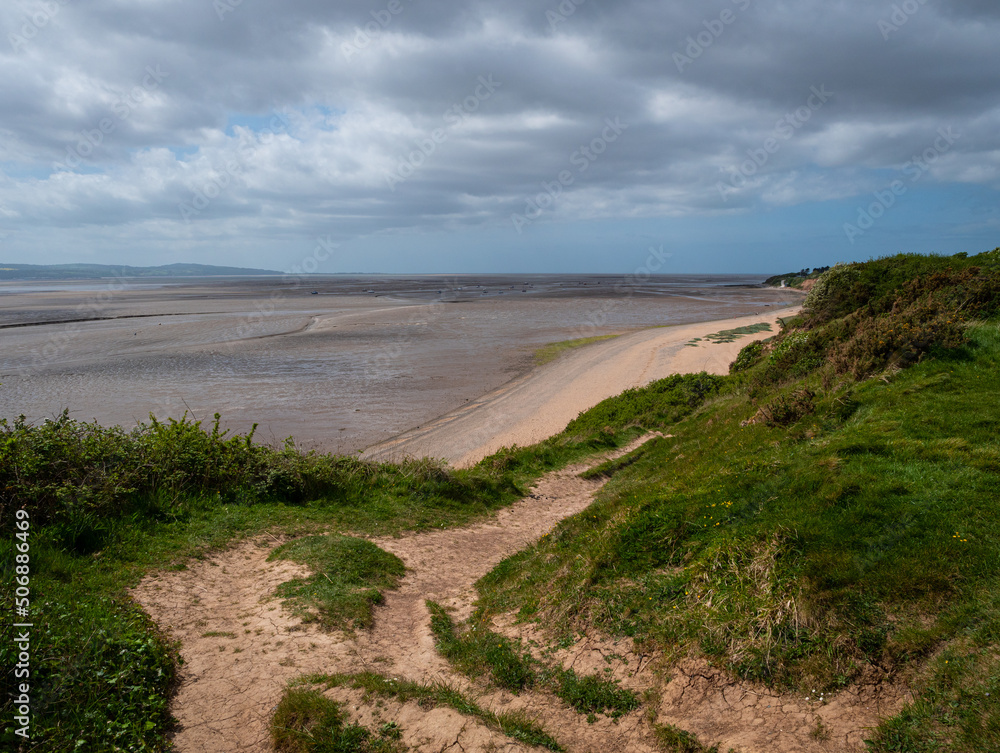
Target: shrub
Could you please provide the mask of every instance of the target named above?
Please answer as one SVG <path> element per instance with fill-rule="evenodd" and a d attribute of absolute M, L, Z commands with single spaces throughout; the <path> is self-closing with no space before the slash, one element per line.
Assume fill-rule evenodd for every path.
<path fill-rule="evenodd" d="M 927 300 L 916 303 L 900 310 L 874 317 L 859 318 L 852 336 L 832 348 L 829 359 L 838 373 L 849 373 L 857 379 L 864 378 L 888 368 L 904 368 L 915 363 L 934 348 L 956 348 L 964 343 L 963 322 L 958 313 Z"/>
<path fill-rule="evenodd" d="M 771 426 L 788 426 L 795 423 L 804 416 L 815 412 L 814 393 L 806 389 L 799 389 L 788 395 L 781 395 L 760 408 L 753 418 L 749 419 L 745 424 L 762 423 Z"/>
<path fill-rule="evenodd" d="M 764 349 L 764 344 L 760 341 L 754 341 L 743 347 L 740 351 L 737 357 L 730 365 L 729 370 L 731 374 L 747 370 L 758 363 L 762 357 Z"/>
<path fill-rule="evenodd" d="M 817 321 L 826 321 L 840 315 L 844 306 L 853 304 L 855 288 L 861 280 L 858 265 L 837 264 L 819 277 L 803 301 L 803 308 L 811 318 Z"/>

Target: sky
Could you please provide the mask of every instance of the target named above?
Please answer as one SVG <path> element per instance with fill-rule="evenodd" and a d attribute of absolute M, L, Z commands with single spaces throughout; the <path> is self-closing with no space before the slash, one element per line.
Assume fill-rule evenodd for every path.
<path fill-rule="evenodd" d="M 152 265 L 187 262 L 318 272 L 781 272 L 903 252 L 976 253 L 1000 246 L 1000 8 L 996 0 L 721 0 L 674 2 L 663 0 L 479 0 L 3 0 L 0 20 L 0 262 Z"/>

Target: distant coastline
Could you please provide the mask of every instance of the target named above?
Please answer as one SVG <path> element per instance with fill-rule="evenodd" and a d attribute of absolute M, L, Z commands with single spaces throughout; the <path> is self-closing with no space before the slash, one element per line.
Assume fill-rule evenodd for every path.
<path fill-rule="evenodd" d="M 268 276 L 283 275 L 280 271 L 249 268 L 183 263 L 146 267 L 119 265 L 83 264 L 32 265 L 0 262 L 0 281 L 27 280 L 54 280 L 63 281 L 114 278 L 156 278 L 179 277 L 246 276 Z"/>

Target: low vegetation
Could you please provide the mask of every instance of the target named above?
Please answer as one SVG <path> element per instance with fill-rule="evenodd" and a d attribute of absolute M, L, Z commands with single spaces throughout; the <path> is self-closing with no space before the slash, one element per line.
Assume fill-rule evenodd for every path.
<path fill-rule="evenodd" d="M 400 731 L 393 727 L 386 727 L 376 734 L 357 724 L 349 723 L 340 705 L 313 689 L 293 688 L 284 695 L 273 715 L 271 723 L 272 740 L 276 753 L 394 753 L 405 750 L 398 742 Z"/>
<path fill-rule="evenodd" d="M 456 471 L 428 461 L 391 465 L 261 446 L 184 417 L 124 431 L 62 417 L 39 425 L 0 421 L 0 503 L 5 521 L 20 507 L 30 515 L 33 724 L 33 740 L 22 751 L 167 751 L 168 701 L 176 676 L 177 652 L 126 594 L 150 568 L 177 567 L 235 539 L 266 531 L 300 538 L 277 554 L 308 564 L 316 575 L 287 587 L 284 596 L 331 627 L 366 624 L 370 607 L 401 573 L 398 562 L 345 536 L 462 525 L 515 500 L 539 474 L 656 429 L 669 434 L 593 471 L 610 479 L 595 504 L 481 579 L 478 609 L 468 626 L 450 626 L 453 661 L 504 682 L 564 687 L 566 700 L 600 695 L 582 678 L 564 680 L 528 660 L 515 643 L 495 655 L 468 637 L 470 628 L 510 611 L 564 637 L 579 627 L 631 638 L 668 658 L 694 651 L 741 677 L 781 687 L 836 689 L 862 679 L 903 680 L 915 691 L 915 701 L 871 732 L 871 752 L 1000 750 L 1000 512 L 996 503 L 1000 486 L 1000 249 L 975 256 L 934 257 L 906 255 L 835 267 L 816 277 L 802 311 L 769 340 L 744 347 L 728 376 L 680 375 L 613 397 L 577 417 L 563 433 L 530 448 L 507 448 L 468 470 Z M 494 715 L 449 688 L 406 685 L 375 675 L 340 679 L 375 694 L 447 704 L 521 740 L 558 749 L 558 744 L 529 720 Z M 299 695 L 283 711 L 286 750 L 337 750 L 297 747 L 311 729 L 353 729 L 342 710 Z M 665 750 L 709 750 L 681 730 L 662 727 Z M 16 750 L 10 695 L 3 698 L 3 747 Z M 15 664 L 10 622 L 4 621 L 0 655 L 6 669 Z M 3 584 L 13 583 L 13 540 L 2 542 Z M 369 729 L 354 749 L 393 742 Z"/>
<path fill-rule="evenodd" d="M 414 701 L 426 709 L 444 706 L 475 719 L 486 726 L 522 743 L 539 746 L 555 751 L 563 750 L 562 746 L 539 725 L 522 712 L 493 712 L 484 709 L 469 696 L 445 684 L 427 684 L 389 678 L 376 673 L 367 672 L 355 674 L 320 674 L 304 676 L 286 694 L 286 698 L 303 685 L 327 689 L 343 686 L 363 691 L 367 697 L 388 698 L 403 703 Z M 272 733 L 275 727 L 272 722 Z"/>
<path fill-rule="evenodd" d="M 278 595 L 284 597 L 303 618 L 302 623 L 319 622 L 325 629 L 364 627 L 372 625 L 372 606 L 383 603 L 383 590 L 395 588 L 406 569 L 401 560 L 364 539 L 338 534 L 300 537 L 275 549 L 268 559 L 288 559 L 306 564 L 313 573 L 309 577 L 293 579 L 278 586 Z"/>
<path fill-rule="evenodd" d="M 535 659 L 528 652 L 511 640 L 492 631 L 483 623 L 467 625 L 461 630 L 441 606 L 433 602 L 426 602 L 431 614 L 431 627 L 439 652 L 460 671 L 473 678 L 488 677 L 493 684 L 516 693 L 534 687 L 550 691 L 579 712 L 594 717 L 597 713 L 617 718 L 639 707 L 639 700 L 636 694 L 619 686 L 616 682 L 593 675 L 578 676 L 575 671 Z"/>
<path fill-rule="evenodd" d="M 917 691 L 916 703 L 872 732 L 871 751 L 984 750 L 1000 745 L 1000 664 L 996 660 L 1000 566 L 995 556 L 1000 540 L 1000 449 L 995 396 L 1000 388 L 1000 250 L 973 257 L 896 257 L 829 270 L 806 298 L 806 311 L 769 342 L 747 347 L 734 370 L 690 416 L 668 425 L 636 406 L 646 398 L 642 391 L 613 398 L 591 412 L 628 417 L 644 429 L 669 429 L 673 437 L 653 440 L 637 454 L 596 470 L 612 477 L 593 507 L 561 524 L 539 543 L 511 557 L 480 581 L 479 619 L 513 611 L 558 633 L 597 628 L 608 635 L 633 637 L 648 649 L 671 654 L 696 651 L 741 677 L 781 687 L 836 689 L 866 678 L 907 679 Z"/>
<path fill-rule="evenodd" d="M 804 268 L 797 272 L 786 273 L 770 277 L 765 280 L 764 285 L 772 287 L 781 287 L 783 282 L 786 287 L 801 288 L 805 286 L 802 284 L 809 280 L 815 280 L 828 270 L 830 266 L 822 266 L 814 269 Z"/>
<path fill-rule="evenodd" d="M 702 338 L 695 338 L 687 343 L 687 345 L 696 346 L 698 342 L 705 341 L 716 344 L 733 342 L 743 336 L 762 332 L 771 331 L 771 325 L 766 322 L 760 322 L 749 325 L 746 325 L 709 334 Z"/>
<path fill-rule="evenodd" d="M 546 345 L 538 349 L 534 353 L 534 360 L 536 365 L 542 365 L 550 362 L 563 355 L 566 351 L 575 349 L 592 343 L 617 338 L 618 334 L 610 334 L 556 342 Z"/>

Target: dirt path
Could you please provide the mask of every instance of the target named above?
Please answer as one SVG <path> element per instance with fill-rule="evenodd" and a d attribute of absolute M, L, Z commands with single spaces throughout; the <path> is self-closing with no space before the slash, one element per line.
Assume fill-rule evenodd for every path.
<path fill-rule="evenodd" d="M 409 569 L 399 589 L 387 594 L 385 604 L 376 610 L 374 627 L 353 637 L 325 632 L 292 616 L 272 594 L 280 583 L 305 574 L 304 569 L 287 561 L 267 562 L 268 553 L 279 543 L 273 536 L 246 541 L 187 567 L 147 577 L 132 595 L 181 645 L 181 684 L 172 709 L 180 724 L 174 740 L 178 753 L 264 753 L 271 750 L 268 723 L 288 681 L 303 674 L 370 671 L 426 683 L 439 681 L 470 690 L 470 682 L 452 672 L 435 650 L 425 600 L 430 599 L 455 610 L 457 619 L 469 616 L 475 594 L 472 584 L 504 558 L 535 541 L 564 518 L 589 507 L 602 481 L 580 479 L 578 473 L 605 457 L 545 475 L 527 497 L 486 522 L 466 528 L 375 540 L 377 544 L 400 557 Z M 818 752 L 855 750 L 863 727 L 876 723 L 878 713 L 890 710 L 875 694 L 855 690 L 830 700 L 828 713 L 805 699 L 768 694 L 767 703 L 743 701 L 765 697 L 763 689 L 729 682 L 718 672 L 683 663 L 667 685 L 656 675 L 654 657 L 635 655 L 630 642 L 614 643 L 586 636 L 556 656 L 566 666 L 585 672 L 603 672 L 638 692 L 656 686 L 663 693 L 656 717 L 704 735 L 703 742 L 737 746 L 740 751 Z M 424 709 L 413 703 L 362 704 L 360 692 L 338 687 L 327 694 L 347 704 L 353 718 L 373 729 L 390 720 L 403 729 L 403 742 L 414 751 L 522 751 L 530 749 L 449 708 Z M 538 720 L 568 751 L 655 752 L 651 727 L 642 709 L 615 721 L 600 717 L 592 724 L 549 694 L 472 691 L 482 707 L 498 711 L 523 709 Z M 512 636 L 543 639 L 531 628 L 503 618 L 495 628 Z"/>
<path fill-rule="evenodd" d="M 740 318 L 642 330 L 570 351 L 555 361 L 514 380 L 452 412 L 364 451 L 362 457 L 393 461 L 408 457 L 440 457 L 459 467 L 470 466 L 505 446 L 535 444 L 563 430 L 579 413 L 620 392 L 673 374 L 705 371 L 724 375 L 742 347 L 754 340 L 766 338 L 778 332 L 777 318 L 793 316 L 799 310 L 798 306 Z M 762 322 L 770 323 L 772 330 L 743 336 L 731 342 L 716 343 L 704 339 L 708 334 Z"/>
<path fill-rule="evenodd" d="M 545 476 L 527 498 L 501 511 L 493 520 L 466 528 L 376 540 L 377 544 L 401 557 L 409 570 L 399 590 L 387 593 L 385 604 L 376 611 L 374 628 L 351 639 L 339 633 L 322 633 L 312 624 L 303 625 L 272 596 L 278 584 L 307 573 L 288 561 L 266 562 L 277 540 L 256 538 L 191 564 L 186 570 L 161 572 L 144 580 L 132 594 L 159 625 L 181 642 L 182 682 L 172 710 L 180 723 L 175 742 L 179 753 L 219 753 L 270 750 L 267 724 L 285 686 L 292 677 L 311 672 L 354 672 L 370 669 L 425 682 L 438 679 L 458 682 L 435 650 L 424 600 L 430 599 L 459 610 L 458 617 L 468 615 L 474 595 L 473 583 L 504 558 L 534 541 L 561 520 L 587 507 L 602 483 L 577 477 L 586 466 L 572 466 Z M 468 720 L 454 713 L 461 725 L 468 726 Z"/>

